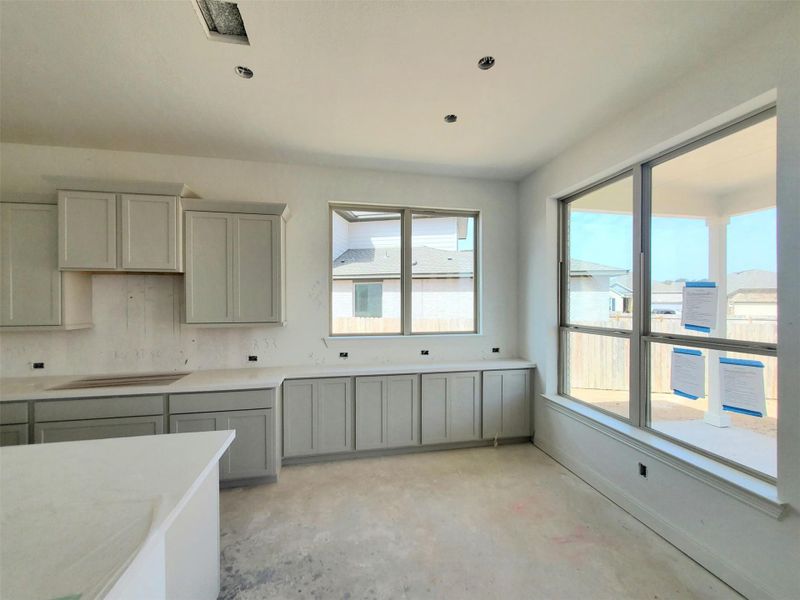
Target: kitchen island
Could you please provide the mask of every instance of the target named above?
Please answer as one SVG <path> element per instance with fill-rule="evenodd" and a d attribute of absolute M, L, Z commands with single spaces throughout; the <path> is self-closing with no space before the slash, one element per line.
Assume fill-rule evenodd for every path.
<path fill-rule="evenodd" d="M 216 599 L 219 591 L 219 460 L 235 437 L 233 430 L 7 447 L 0 449 L 0 597 L 17 599 L 172 598 Z"/>

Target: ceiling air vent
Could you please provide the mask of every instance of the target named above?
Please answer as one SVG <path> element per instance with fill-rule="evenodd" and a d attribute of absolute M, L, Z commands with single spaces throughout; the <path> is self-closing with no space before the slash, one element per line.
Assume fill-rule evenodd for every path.
<path fill-rule="evenodd" d="M 243 19 L 238 7 L 237 3 L 220 0 L 193 0 L 209 39 L 220 41 L 250 45 Z"/>

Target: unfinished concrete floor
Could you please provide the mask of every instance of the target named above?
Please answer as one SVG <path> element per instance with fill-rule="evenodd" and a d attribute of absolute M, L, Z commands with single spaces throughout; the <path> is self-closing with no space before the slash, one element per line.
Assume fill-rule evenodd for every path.
<path fill-rule="evenodd" d="M 222 598 L 239 600 L 273 598 L 374 599 L 390 598 L 615 599 L 741 598 L 733 590 L 529 443 L 516 445 L 346 461 L 284 468 L 278 484 L 223 491 L 221 499 Z"/>

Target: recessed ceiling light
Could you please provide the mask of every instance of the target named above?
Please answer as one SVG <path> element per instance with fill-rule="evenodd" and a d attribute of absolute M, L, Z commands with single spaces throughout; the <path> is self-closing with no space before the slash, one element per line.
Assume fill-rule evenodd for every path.
<path fill-rule="evenodd" d="M 447 123 L 455 123 L 457 120 L 457 115 L 453 114 L 449 114 L 444 117 L 444 121 Z"/>
<path fill-rule="evenodd" d="M 240 66 L 236 66 L 235 71 L 237 75 L 245 79 L 251 79 L 255 73 L 249 68 L 244 66 L 238 65 Z"/>
<path fill-rule="evenodd" d="M 482 70 L 486 70 L 490 69 L 494 66 L 495 62 L 494 57 L 490 56 L 485 56 L 478 60 L 478 67 Z"/>

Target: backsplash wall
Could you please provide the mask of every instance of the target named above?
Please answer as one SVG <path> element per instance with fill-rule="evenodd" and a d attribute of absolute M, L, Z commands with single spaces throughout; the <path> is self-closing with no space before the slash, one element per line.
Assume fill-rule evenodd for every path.
<path fill-rule="evenodd" d="M 288 203 L 291 213 L 287 226 L 287 326 L 201 328 L 182 324 L 183 275 L 98 274 L 93 276 L 93 328 L 88 330 L 0 333 L 0 377 L 162 371 L 314 364 L 340 364 L 339 351 L 346 351 L 352 364 L 386 364 L 517 357 L 517 189 L 514 183 L 473 179 L 392 173 L 377 171 L 279 164 L 101 150 L 2 143 L 0 147 L 1 201 L 55 201 L 55 192 L 41 176 L 56 175 L 107 179 L 182 182 L 207 199 Z M 328 340 L 328 203 L 332 201 L 478 209 L 482 211 L 483 266 L 481 279 L 483 287 L 482 335 Z M 45 361 L 45 370 L 31 370 L 33 361 Z M 250 354 L 258 355 L 257 363 L 247 362 Z M 429 356 L 421 357 L 420 349 L 429 349 Z M 501 348 L 500 354 L 490 353 L 493 346 Z M 488 290 L 503 290 L 503 294 L 491 294 Z"/>

